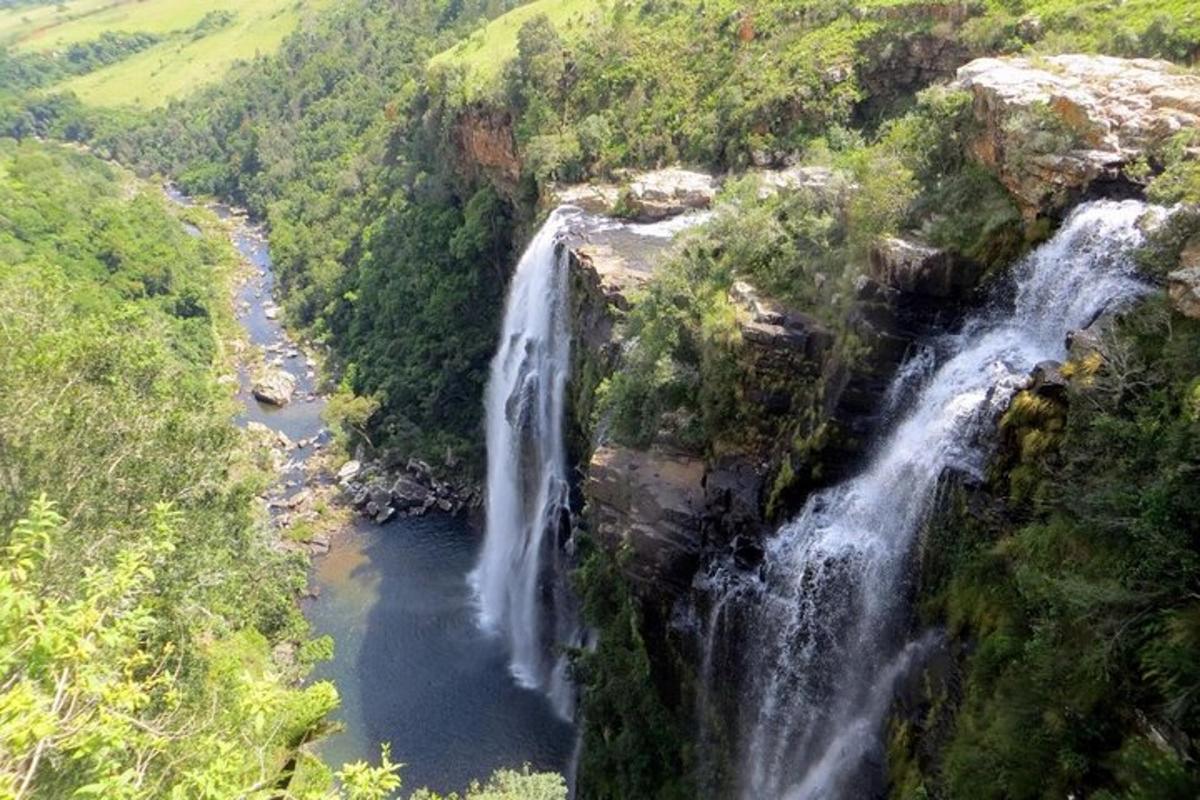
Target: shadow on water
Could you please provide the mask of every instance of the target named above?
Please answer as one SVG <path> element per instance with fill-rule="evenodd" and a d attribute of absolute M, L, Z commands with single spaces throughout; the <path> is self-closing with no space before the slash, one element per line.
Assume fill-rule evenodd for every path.
<path fill-rule="evenodd" d="M 321 589 L 321 597 L 308 608 L 315 631 L 334 635 L 337 651 L 334 660 L 318 667 L 314 678 L 332 678 L 341 688 L 344 703 L 337 716 L 348 728 L 321 745 L 322 753 L 335 767 L 350 760 L 378 758 L 378 743 L 391 742 L 393 758 L 407 765 L 403 773 L 406 788 L 428 786 L 441 792 L 461 790 L 474 778 L 483 778 L 496 769 L 529 763 L 534 769 L 564 771 L 574 744 L 574 728 L 556 716 L 548 699 L 539 692 L 519 687 L 508 671 L 508 656 L 500 640 L 479 632 L 466 577 L 477 556 L 479 540 L 463 521 L 439 515 L 398 521 L 382 529 L 361 523 L 339 540 L 333 552 L 317 562 L 315 578 Z"/>

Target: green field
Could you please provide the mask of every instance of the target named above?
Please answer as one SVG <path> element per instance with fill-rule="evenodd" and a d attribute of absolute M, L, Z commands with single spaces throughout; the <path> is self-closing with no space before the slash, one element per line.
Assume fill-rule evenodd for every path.
<path fill-rule="evenodd" d="M 560 32 L 566 32 L 588 23 L 594 12 L 601 12 L 609 3 L 605 0 L 535 0 L 527 4 L 520 6 L 493 20 L 454 46 L 433 57 L 430 62 L 430 67 L 447 67 L 462 66 L 466 71 L 466 85 L 474 96 L 481 94 L 498 80 L 501 68 L 516 52 L 518 30 L 524 22 L 543 13 Z"/>
<path fill-rule="evenodd" d="M 63 4 L 10 10 L 0 13 L 0 42 L 17 51 L 54 51 L 70 44 L 95 40 L 105 32 L 148 32 L 168 37 L 165 41 L 117 63 L 58 85 L 53 89 L 73 91 L 84 101 L 93 105 L 154 107 L 220 77 L 234 61 L 272 52 L 305 17 L 331 4 L 331 0 L 148 0 L 77 0 Z M 232 22 L 201 35 L 187 32 L 213 11 L 233 12 Z"/>

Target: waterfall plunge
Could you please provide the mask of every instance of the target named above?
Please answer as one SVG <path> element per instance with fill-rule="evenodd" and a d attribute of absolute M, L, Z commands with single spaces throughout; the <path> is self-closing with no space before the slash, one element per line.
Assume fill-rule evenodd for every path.
<path fill-rule="evenodd" d="M 1098 201 L 1077 208 L 1054 238 L 1039 248 L 1016 268 L 1016 298 L 1009 308 L 978 314 L 959 333 L 933 342 L 936 356 L 917 388 L 900 387 L 910 397 L 895 425 L 881 438 L 862 474 L 813 495 L 797 517 L 782 527 L 768 544 L 764 572 L 752 579 L 734 580 L 715 601 L 716 615 L 740 613 L 743 624 L 722 625 L 718 618 L 710 622 L 708 649 L 726 628 L 744 632 L 747 641 L 722 644 L 740 660 L 742 723 L 738 788 L 743 798 L 807 800 L 872 796 L 881 786 L 884 757 L 881 734 L 895 682 L 929 645 L 929 641 L 904 642 L 916 535 L 929 514 L 939 477 L 949 469 L 979 476 L 987 461 L 987 438 L 1010 397 L 1040 360 L 1063 358 L 1066 333 L 1087 325 L 1106 309 L 1137 296 L 1144 289 L 1134 275 L 1128 253 L 1141 240 L 1137 221 L 1148 209 L 1138 202 Z M 907 369 L 896 380 L 912 380 Z"/>
<path fill-rule="evenodd" d="M 561 539 L 567 535 L 568 491 L 563 433 L 565 388 L 569 370 L 569 345 L 566 250 L 561 241 L 576 210 L 565 206 L 554 211 L 524 252 L 512 278 L 498 351 L 493 359 L 485 399 L 487 455 L 486 535 L 480 562 L 470 577 L 479 602 L 481 626 L 508 639 L 513 674 L 521 684 L 547 692 L 560 716 L 569 719 L 573 711 L 573 690 L 568 679 L 562 645 L 578 643 L 579 634 L 562 558 Z"/>

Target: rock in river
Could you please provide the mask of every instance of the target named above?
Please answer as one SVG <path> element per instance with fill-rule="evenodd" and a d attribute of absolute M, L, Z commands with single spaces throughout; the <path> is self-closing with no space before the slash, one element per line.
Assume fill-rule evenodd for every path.
<path fill-rule="evenodd" d="M 296 379 L 290 374 L 281 370 L 269 369 L 261 374 L 256 380 L 252 388 L 252 392 L 255 398 L 263 402 L 278 406 L 285 406 L 291 399 L 296 387 Z"/>

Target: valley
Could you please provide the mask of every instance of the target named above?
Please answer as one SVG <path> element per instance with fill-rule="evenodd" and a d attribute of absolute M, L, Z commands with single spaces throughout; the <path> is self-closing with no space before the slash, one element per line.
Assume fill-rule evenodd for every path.
<path fill-rule="evenodd" d="M 249 798 L 253 800 L 1031 800 L 1054 797 L 1190 800 L 1200 792 L 1200 492 L 1200 14 L 1185 0 L 802 0 L 380 0 L 226 3 L 10 0 L 0 4 L 0 609 L 0 797 Z"/>

